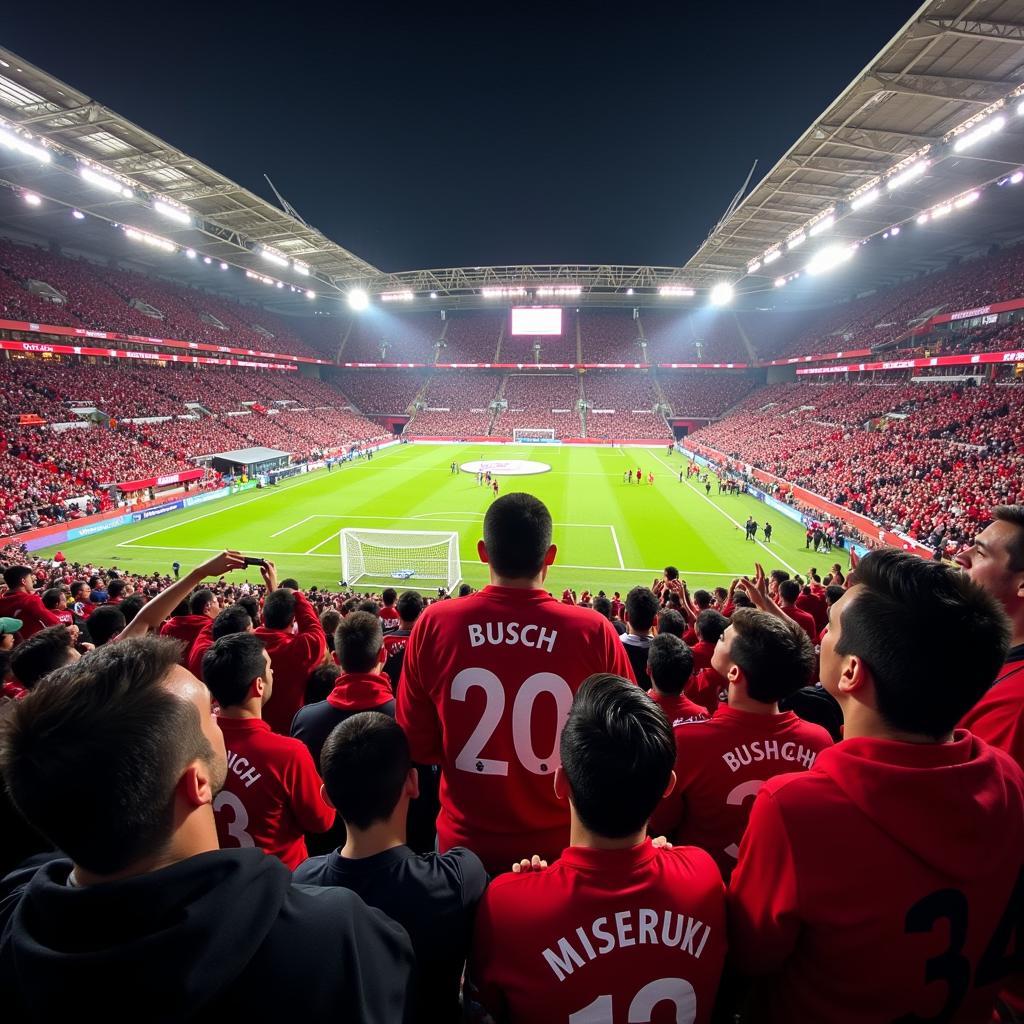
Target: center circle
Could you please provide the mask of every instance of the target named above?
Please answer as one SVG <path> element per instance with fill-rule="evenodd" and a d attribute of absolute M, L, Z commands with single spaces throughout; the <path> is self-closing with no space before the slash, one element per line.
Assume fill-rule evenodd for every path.
<path fill-rule="evenodd" d="M 489 472 L 493 475 L 500 476 L 519 476 L 541 474 L 551 470 L 550 465 L 542 462 L 526 460 L 480 460 L 463 463 L 460 467 L 461 471 L 472 475 Z"/>

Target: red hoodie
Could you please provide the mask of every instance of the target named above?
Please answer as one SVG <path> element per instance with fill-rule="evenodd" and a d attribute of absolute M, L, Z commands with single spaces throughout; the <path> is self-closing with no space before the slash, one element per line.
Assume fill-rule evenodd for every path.
<path fill-rule="evenodd" d="M 208 624 L 212 624 L 210 617 L 204 614 L 194 615 L 191 614 L 171 617 L 162 624 L 159 635 L 166 637 L 171 637 L 182 642 L 184 647 L 178 661 L 182 666 L 187 667 L 189 655 L 193 644 L 202 629 Z"/>
<path fill-rule="evenodd" d="M 60 624 L 61 620 L 56 614 L 45 608 L 38 593 L 32 592 L 17 591 L 6 593 L 0 598 L 0 617 L 10 617 L 22 621 L 22 628 L 16 635 L 16 643 L 20 643 L 46 627 Z"/>
<path fill-rule="evenodd" d="M 303 704 L 309 675 L 323 661 L 326 648 L 326 637 L 318 616 L 303 593 L 296 591 L 295 621 L 297 632 L 259 626 L 254 634 L 262 640 L 270 656 L 274 675 L 273 697 L 264 708 L 264 720 L 269 722 L 274 731 L 287 736 L 293 719 Z"/>
<path fill-rule="evenodd" d="M 915 744 L 863 738 L 848 739 L 820 753 L 809 771 L 768 779 L 757 796 L 730 885 L 730 951 L 744 974 L 769 976 L 756 1002 L 763 1020 L 836 1024 L 922 1020 L 989 1021 L 1017 924 L 1024 842 L 1024 775 L 1008 756 L 960 729 L 950 744 Z"/>

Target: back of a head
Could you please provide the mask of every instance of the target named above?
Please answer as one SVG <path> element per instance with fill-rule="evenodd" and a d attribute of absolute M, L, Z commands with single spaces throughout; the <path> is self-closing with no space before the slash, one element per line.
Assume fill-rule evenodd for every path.
<path fill-rule="evenodd" d="M 674 767 L 676 750 L 672 728 L 662 712 L 639 687 L 618 676 L 603 673 L 590 676 L 577 691 L 560 739 L 560 754 L 573 805 L 584 827 L 605 838 L 622 838 L 642 829 L 664 794 Z"/>
<path fill-rule="evenodd" d="M 686 631 L 686 620 L 680 612 L 671 608 L 667 608 L 660 611 L 657 618 L 659 635 L 667 634 L 681 639 Z"/>
<path fill-rule="evenodd" d="M 483 538 L 489 564 L 499 577 L 518 580 L 533 579 L 542 572 L 546 554 L 551 545 L 552 519 L 547 507 L 537 498 L 526 493 L 512 492 L 497 499 L 488 507 L 483 526 Z"/>
<path fill-rule="evenodd" d="M 473 593 L 473 587 L 467 583 L 462 583 L 458 589 L 458 597 L 466 597 Z"/>
<path fill-rule="evenodd" d="M 1010 625 L 1000 605 L 959 570 L 894 549 L 872 551 L 858 562 L 855 587 L 848 592 L 836 625 L 835 614 L 830 631 L 836 654 L 858 656 L 870 671 L 879 715 L 895 730 L 938 739 L 946 736 L 990 687 L 1005 659 L 1010 640 Z"/>
<path fill-rule="evenodd" d="M 311 672 L 307 680 L 305 698 L 305 704 L 317 703 L 326 699 L 335 687 L 337 678 L 341 675 L 341 669 L 332 661 L 331 661 L 320 665 Z"/>
<path fill-rule="evenodd" d="M 365 711 L 352 716 L 335 727 L 325 742 L 320 755 L 320 769 L 327 794 L 346 824 L 361 829 L 388 818 L 398 803 L 411 763 L 409 744 L 404 732 L 392 717 L 373 711 Z"/>
<path fill-rule="evenodd" d="M 833 584 L 825 588 L 825 597 L 827 605 L 830 607 L 843 597 L 845 590 L 842 586 Z"/>
<path fill-rule="evenodd" d="M 405 591 L 398 599 L 395 606 L 402 622 L 415 622 L 423 612 L 424 604 L 422 596 L 417 591 Z"/>
<path fill-rule="evenodd" d="M 707 609 L 711 607 L 713 601 L 712 594 L 708 591 L 704 589 L 699 589 L 694 592 L 693 597 L 694 604 L 700 609 Z"/>
<path fill-rule="evenodd" d="M 126 582 L 120 579 L 113 579 L 108 586 L 108 597 L 111 599 L 120 598 L 123 594 L 126 588 Z"/>
<path fill-rule="evenodd" d="M 379 616 L 363 611 L 355 611 L 342 620 L 335 634 L 335 650 L 342 668 L 346 672 L 358 673 L 371 671 L 377 663 L 383 642 L 383 631 Z"/>
<path fill-rule="evenodd" d="M 296 601 L 293 591 L 285 588 L 278 588 L 270 593 L 265 600 L 263 611 L 264 624 L 266 628 L 283 630 L 288 628 L 294 620 Z"/>
<path fill-rule="evenodd" d="M 200 615 L 205 613 L 207 607 L 214 598 L 212 591 L 208 588 L 200 588 L 193 592 L 189 600 L 189 613 L 193 615 Z"/>
<path fill-rule="evenodd" d="M 320 622 L 326 636 L 329 648 L 333 651 L 334 634 L 342 620 L 342 615 L 336 608 L 327 608 L 320 615 Z"/>
<path fill-rule="evenodd" d="M 120 602 L 119 606 L 125 617 L 126 624 L 132 622 L 146 604 L 146 599 L 144 595 L 140 593 L 133 593 Z"/>
<path fill-rule="evenodd" d="M 653 625 L 659 609 L 659 602 L 657 597 L 650 588 L 638 586 L 630 590 L 626 598 L 625 607 L 630 627 L 641 632 L 649 631 Z"/>
<path fill-rule="evenodd" d="M 679 578 L 679 571 L 677 567 L 669 565 L 663 571 L 663 575 L 666 580 L 675 580 Z"/>
<path fill-rule="evenodd" d="M 778 585 L 790 578 L 789 573 L 784 570 L 778 569 L 772 569 L 768 576 Z"/>
<path fill-rule="evenodd" d="M 252 621 L 246 608 L 236 603 L 223 608 L 213 621 L 212 634 L 215 641 L 232 634 L 248 632 Z"/>
<path fill-rule="evenodd" d="M 32 689 L 36 683 L 51 672 L 66 665 L 75 656 L 72 650 L 71 633 L 65 625 L 58 625 L 44 628 L 25 640 L 14 649 L 11 655 L 10 667 L 16 679 L 28 689 Z"/>
<path fill-rule="evenodd" d="M 98 647 L 104 645 L 126 627 L 126 617 L 117 605 L 104 605 L 97 608 L 90 616 L 88 620 L 89 635 L 93 644 Z"/>
<path fill-rule="evenodd" d="M 742 671 L 750 698 L 761 703 L 773 704 L 806 685 L 816 664 L 814 648 L 804 630 L 790 619 L 752 609 L 738 609 L 730 619 L 733 629 L 729 656 Z"/>
<path fill-rule="evenodd" d="M 24 581 L 27 577 L 33 576 L 32 570 L 25 566 L 10 566 L 3 571 L 3 579 L 9 589 L 15 589 L 21 586 Z"/>
<path fill-rule="evenodd" d="M 246 610 L 254 627 L 258 627 L 261 623 L 259 602 L 258 599 L 250 595 L 246 595 L 239 598 L 235 603 Z"/>
<path fill-rule="evenodd" d="M 659 633 L 652 641 L 648 650 L 648 666 L 652 681 L 660 692 L 676 696 L 682 692 L 692 673 L 694 662 L 692 650 L 677 636 L 667 633 Z"/>
<path fill-rule="evenodd" d="M 204 681 L 214 697 L 222 707 L 233 707 L 243 703 L 255 678 L 264 676 L 266 669 L 263 643 L 256 635 L 245 632 L 236 632 L 221 637 L 204 653 L 202 661 L 202 673 Z"/>
<path fill-rule="evenodd" d="M 592 607 L 596 611 L 603 617 L 610 620 L 612 615 L 612 605 L 610 599 L 604 596 L 600 596 L 594 599 Z"/>
<path fill-rule="evenodd" d="M 380 606 L 376 600 L 370 599 L 359 602 L 356 610 L 358 611 L 376 615 L 379 611 Z"/>
<path fill-rule="evenodd" d="M 280 581 L 279 586 L 286 589 L 293 590 L 297 590 L 301 589 L 297 580 L 290 577 Z"/>
<path fill-rule="evenodd" d="M 386 606 L 393 606 L 397 597 L 397 591 L 393 588 L 384 588 L 381 595 L 383 604 Z"/>
<path fill-rule="evenodd" d="M 716 643 L 728 627 L 730 620 L 715 609 L 706 609 L 698 614 L 694 628 L 699 638 L 706 643 Z"/>
<path fill-rule="evenodd" d="M 795 602 L 800 595 L 801 591 L 800 584 L 793 580 L 785 580 L 780 583 L 779 588 L 779 593 L 782 600 L 788 603 Z"/>
<path fill-rule="evenodd" d="M 43 593 L 41 599 L 44 607 L 52 611 L 63 607 L 63 591 L 58 587 L 51 587 Z"/>
<path fill-rule="evenodd" d="M 30 823 L 77 864 L 101 876 L 114 873 L 165 849 L 173 831 L 174 793 L 183 769 L 195 759 L 212 762 L 214 753 L 203 732 L 196 707 L 162 683 L 177 664 L 179 646 L 163 638 L 141 638 L 110 645 L 51 674 L 36 687 L 30 699 L 15 702 L 0 719 L 0 767 L 13 802 Z"/>

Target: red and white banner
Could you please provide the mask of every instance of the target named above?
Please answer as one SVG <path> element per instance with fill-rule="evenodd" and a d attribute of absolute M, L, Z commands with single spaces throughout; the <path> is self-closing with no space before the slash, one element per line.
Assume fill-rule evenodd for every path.
<path fill-rule="evenodd" d="M 1020 350 L 930 357 L 913 359 L 867 362 L 796 369 L 797 375 L 814 375 L 869 371 L 882 371 L 927 368 L 941 366 L 963 366 L 987 364 L 1007 364 L 1024 363 L 1024 351 Z"/>
<path fill-rule="evenodd" d="M 203 477 L 205 471 L 200 468 L 145 479 L 125 481 L 117 481 L 116 485 L 121 491 L 130 492 L 152 487 L 160 487 L 197 480 Z"/>

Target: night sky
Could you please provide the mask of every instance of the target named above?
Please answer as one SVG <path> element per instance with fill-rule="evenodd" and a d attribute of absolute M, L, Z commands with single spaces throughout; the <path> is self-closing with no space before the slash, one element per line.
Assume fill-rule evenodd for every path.
<path fill-rule="evenodd" d="M 0 38 L 6 47 L 271 201 L 264 171 L 304 218 L 331 238 L 384 270 L 562 261 L 679 265 L 692 255 L 758 158 L 755 183 L 915 11 L 917 1 L 867 0 L 847 9 L 813 0 L 769 3 L 506 5 L 501 13 L 480 13 L 482 5 L 366 6 L 340 2 L 330 13 L 311 14 L 311 5 L 195 4 L 136 6 L 54 2 L 5 10 Z"/>

